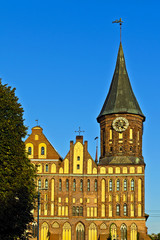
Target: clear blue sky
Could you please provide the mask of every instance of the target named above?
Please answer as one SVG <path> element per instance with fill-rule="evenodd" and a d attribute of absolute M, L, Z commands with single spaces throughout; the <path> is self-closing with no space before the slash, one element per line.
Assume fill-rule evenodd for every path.
<path fill-rule="evenodd" d="M 99 135 L 99 125 L 96 120 L 107 94 L 114 70 L 119 44 L 119 26 L 111 22 L 121 17 L 124 21 L 122 35 L 122 43 L 128 72 L 133 89 L 142 110 L 146 117 L 146 121 L 144 125 L 143 146 L 143 154 L 146 164 L 146 212 L 151 215 L 148 221 L 149 233 L 160 232 L 160 156 L 159 152 L 160 146 L 160 130 L 159 126 L 160 112 L 160 22 L 160 1 L 136 1 L 78 0 L 56 0 L 46 1 L 30 0 L 0 1 L 1 16 L 0 27 L 0 75 L 3 84 L 7 83 L 11 86 L 17 88 L 16 93 L 25 111 L 25 123 L 29 128 L 29 134 L 32 127 L 36 125 L 35 119 L 39 119 L 39 124 L 44 128 L 44 133 L 63 158 L 69 150 L 69 140 L 75 140 L 75 132 L 79 126 L 85 131 L 84 139 L 89 141 L 89 151 L 93 158 L 95 157 L 95 143 L 94 138 Z"/>

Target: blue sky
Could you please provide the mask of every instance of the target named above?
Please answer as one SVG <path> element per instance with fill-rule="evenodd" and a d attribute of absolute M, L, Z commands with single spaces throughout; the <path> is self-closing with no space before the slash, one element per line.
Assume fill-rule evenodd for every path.
<path fill-rule="evenodd" d="M 29 127 L 28 133 L 31 133 L 31 128 L 37 124 L 34 120 L 38 119 L 44 133 L 63 158 L 69 150 L 69 140 L 75 140 L 75 131 L 80 126 L 85 132 L 83 138 L 89 142 L 89 151 L 94 159 L 96 146 L 94 138 L 99 135 L 99 125 L 96 121 L 108 91 L 114 71 L 119 44 L 119 26 L 111 22 L 121 17 L 124 22 L 122 29 L 122 43 L 128 72 L 134 92 L 143 112 L 147 116 L 144 124 L 143 147 L 143 154 L 146 164 L 146 212 L 151 215 L 147 223 L 150 232 L 160 232 L 160 181 L 159 177 L 160 167 L 160 158 L 159 154 L 160 134 L 159 122 L 160 116 L 160 66 L 160 24 L 159 19 L 160 5 L 159 1 L 122 1 L 92 0 L 45 1 L 29 0 L 17 1 L 6 0 L 0 2 L 1 15 L 0 28 L 0 75 L 2 82 L 16 88 L 16 93 L 24 109 L 25 124 Z"/>

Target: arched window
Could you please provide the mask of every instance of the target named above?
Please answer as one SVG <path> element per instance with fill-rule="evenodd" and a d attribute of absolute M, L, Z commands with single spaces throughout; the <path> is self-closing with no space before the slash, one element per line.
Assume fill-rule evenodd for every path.
<path fill-rule="evenodd" d="M 80 156 L 77 156 L 77 161 L 80 161 Z"/>
<path fill-rule="evenodd" d="M 134 191 L 134 179 L 132 179 L 131 182 L 131 191 Z"/>
<path fill-rule="evenodd" d="M 32 235 L 35 239 L 37 236 L 37 231 L 38 229 L 37 222 L 33 222 L 32 225 Z"/>
<path fill-rule="evenodd" d="M 66 179 L 66 191 L 69 191 L 69 181 L 70 180 Z"/>
<path fill-rule="evenodd" d="M 48 172 L 49 168 L 48 169 L 48 164 L 46 164 L 45 169 L 46 167 L 45 171 Z"/>
<path fill-rule="evenodd" d="M 32 155 L 32 148 L 30 147 L 28 147 L 28 155 Z"/>
<path fill-rule="evenodd" d="M 41 179 L 39 179 L 38 182 L 38 188 L 41 189 Z"/>
<path fill-rule="evenodd" d="M 121 190 L 120 189 L 120 180 L 118 178 L 117 182 L 116 186 L 117 184 L 117 191 Z"/>
<path fill-rule="evenodd" d="M 125 178 L 124 183 L 124 191 L 127 191 L 127 180 Z"/>
<path fill-rule="evenodd" d="M 76 208 L 77 207 L 73 206 L 72 211 L 72 215 L 75 216 L 76 214 Z"/>
<path fill-rule="evenodd" d="M 124 204 L 124 216 L 127 216 L 127 204 Z"/>
<path fill-rule="evenodd" d="M 41 226 L 41 234 L 42 238 L 41 239 L 43 240 L 48 239 L 49 229 L 48 225 L 45 221 Z"/>
<path fill-rule="evenodd" d="M 97 191 L 97 179 L 95 179 L 95 185 L 94 183 L 96 193 Z"/>
<path fill-rule="evenodd" d="M 127 240 L 127 228 L 125 224 L 122 224 L 121 227 L 121 240 Z"/>
<path fill-rule="evenodd" d="M 87 183 L 87 191 L 90 191 L 90 180 L 88 178 Z"/>
<path fill-rule="evenodd" d="M 62 181 L 63 180 L 59 179 L 59 191 L 62 191 Z"/>
<path fill-rule="evenodd" d="M 73 191 L 76 191 L 76 180 L 74 178 L 73 183 Z"/>
<path fill-rule="evenodd" d="M 45 183 L 45 188 L 48 189 L 48 180 L 46 178 Z"/>
<path fill-rule="evenodd" d="M 80 183 L 80 191 L 83 191 L 83 180 L 81 178 Z"/>
<path fill-rule="evenodd" d="M 133 223 L 131 226 L 131 240 L 133 240 L 137 239 L 137 228 L 136 224 Z"/>
<path fill-rule="evenodd" d="M 79 215 L 82 216 L 83 216 L 83 207 L 81 206 L 80 208 Z"/>
<path fill-rule="evenodd" d="M 109 191 L 112 191 L 112 180 L 110 180 L 109 183 Z"/>
<path fill-rule="evenodd" d="M 111 238 L 113 240 L 117 239 L 117 228 L 115 224 L 112 224 L 110 228 Z"/>
<path fill-rule="evenodd" d="M 84 225 L 82 223 L 78 223 L 76 227 L 76 240 L 84 240 L 85 238 Z"/>
<path fill-rule="evenodd" d="M 72 239 L 71 238 L 71 234 L 72 236 L 71 231 L 71 225 L 67 222 L 63 225 L 63 229 L 62 236 L 63 236 L 62 240 Z M 45 239 L 49 239 L 49 237 L 48 237 Z"/>
<path fill-rule="evenodd" d="M 41 155 L 45 155 L 45 148 L 43 147 L 41 147 Z"/>
<path fill-rule="evenodd" d="M 119 216 L 120 216 L 120 205 L 118 203 L 116 206 L 116 215 Z"/>
<path fill-rule="evenodd" d="M 89 227 L 89 228 L 88 232 L 89 230 L 88 234 L 88 240 L 93 240 L 91 239 L 97 240 L 97 226 L 93 223 L 91 223 Z"/>

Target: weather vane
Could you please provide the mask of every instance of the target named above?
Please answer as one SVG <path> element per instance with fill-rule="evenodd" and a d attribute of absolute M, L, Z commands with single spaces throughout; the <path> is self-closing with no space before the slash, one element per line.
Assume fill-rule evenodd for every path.
<path fill-rule="evenodd" d="M 74 131 L 79 133 L 79 137 L 81 132 L 86 132 L 81 130 L 80 131 L 80 126 L 78 131 Z"/>
<path fill-rule="evenodd" d="M 123 22 L 121 18 L 118 20 L 112 21 L 112 23 L 119 23 L 120 27 L 120 43 L 121 41 L 121 27 Z"/>
<path fill-rule="evenodd" d="M 38 125 L 38 120 L 39 119 L 35 120 L 37 123 L 37 127 Z"/>

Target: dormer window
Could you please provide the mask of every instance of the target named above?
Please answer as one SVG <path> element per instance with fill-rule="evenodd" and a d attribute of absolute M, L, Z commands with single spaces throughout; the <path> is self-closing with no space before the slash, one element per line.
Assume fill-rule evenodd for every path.
<path fill-rule="evenodd" d="M 45 155 L 45 148 L 43 147 L 41 147 L 41 155 Z"/>

